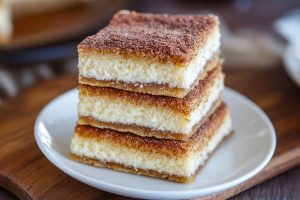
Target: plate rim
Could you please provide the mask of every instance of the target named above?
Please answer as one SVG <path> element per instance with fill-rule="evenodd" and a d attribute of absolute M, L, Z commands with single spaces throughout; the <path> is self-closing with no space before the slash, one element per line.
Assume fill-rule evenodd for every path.
<path fill-rule="evenodd" d="M 46 111 L 50 107 L 57 101 L 65 96 L 75 92 L 77 92 L 77 88 L 70 89 L 59 95 L 47 103 L 42 109 L 38 115 L 35 122 L 34 129 L 35 140 L 39 148 L 47 159 L 59 169 L 68 175 L 77 180 L 83 183 L 101 190 L 125 196 L 133 197 L 138 198 L 155 198 L 159 197 L 160 199 L 181 198 L 191 198 L 214 194 L 225 190 L 244 182 L 254 176 L 260 171 L 268 164 L 272 157 L 275 151 L 276 145 L 276 133 L 273 125 L 271 121 L 265 112 L 252 101 L 248 98 L 240 93 L 232 89 L 225 87 L 223 92 L 227 92 L 232 94 L 236 96 L 251 107 L 264 121 L 269 130 L 270 134 L 271 142 L 270 140 L 271 147 L 268 152 L 263 161 L 253 169 L 239 177 L 228 182 L 223 183 L 215 186 L 206 187 L 198 189 L 189 189 L 182 191 L 172 191 L 168 190 L 164 191 L 160 191 L 141 189 L 132 188 L 105 182 L 101 180 L 97 180 L 85 175 L 78 172 L 72 168 L 66 167 L 59 162 L 59 158 L 58 158 L 53 154 L 57 154 L 65 159 L 62 155 L 57 152 L 53 150 L 51 152 L 50 148 L 45 146 L 41 140 L 39 136 L 39 128 L 38 126 L 42 119 L 43 115 Z"/>

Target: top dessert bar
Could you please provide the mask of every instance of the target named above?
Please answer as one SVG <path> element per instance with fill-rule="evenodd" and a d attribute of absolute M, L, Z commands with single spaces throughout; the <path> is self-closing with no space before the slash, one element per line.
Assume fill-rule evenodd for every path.
<path fill-rule="evenodd" d="M 79 59 L 79 81 L 80 83 L 103 87 L 110 87 L 137 92 L 178 97 L 184 97 L 203 76 L 200 75 L 205 71 L 206 65 L 209 60 L 214 59 L 219 56 L 220 38 L 218 17 L 210 15 L 177 15 L 155 14 L 143 14 L 127 11 L 120 11 L 114 15 L 108 26 L 101 30 L 97 34 L 88 37 L 80 43 L 78 47 Z"/>

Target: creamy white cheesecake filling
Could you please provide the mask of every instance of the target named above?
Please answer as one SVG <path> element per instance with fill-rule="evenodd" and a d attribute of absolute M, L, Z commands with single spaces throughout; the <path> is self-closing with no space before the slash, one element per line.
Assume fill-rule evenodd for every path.
<path fill-rule="evenodd" d="M 189 159 L 189 163 L 188 167 L 190 169 L 186 171 L 192 172 L 195 172 L 198 168 L 199 166 L 204 165 L 210 153 L 212 153 L 220 143 L 223 139 L 225 136 L 229 135 L 232 130 L 232 124 L 231 119 L 229 114 L 228 113 L 223 123 L 219 128 L 215 134 L 209 142 L 206 148 L 196 154 L 190 156 Z"/>
<path fill-rule="evenodd" d="M 188 177 L 192 176 L 198 168 L 199 166 L 203 165 L 208 157 L 209 153 L 213 151 L 222 140 L 225 136 L 229 134 L 232 128 L 231 125 L 231 121 L 229 115 L 224 119 L 223 124 L 219 127 L 214 135 L 205 148 L 201 149 L 197 152 L 187 152 L 187 156 L 175 156 L 173 157 L 157 153 L 147 153 L 143 152 L 138 149 L 128 148 L 124 146 L 120 146 L 116 143 L 108 142 L 104 140 L 90 139 L 85 137 L 81 137 L 75 133 L 71 143 L 71 153 L 75 154 L 79 156 L 83 156 L 99 160 L 103 162 L 113 162 L 124 165 L 130 167 L 141 169 L 150 170 L 154 170 L 160 173 L 165 173 L 173 175 Z"/>
<path fill-rule="evenodd" d="M 190 117 L 190 124 L 187 128 L 189 132 L 192 131 L 193 126 L 203 119 L 207 114 L 209 112 L 213 105 L 220 96 L 221 91 L 224 89 L 224 76 L 222 73 L 214 84 L 213 87 L 211 87 L 208 93 L 208 96 L 207 100 L 201 103 L 198 108 L 191 112 Z M 201 105 L 202 103 L 202 107 Z"/>
<path fill-rule="evenodd" d="M 209 112 L 215 102 L 219 99 L 220 93 L 223 88 L 224 79 L 222 74 L 215 80 L 213 86 L 209 90 L 208 97 L 203 100 L 194 111 L 192 111 L 189 115 L 169 109 L 158 106 L 146 104 L 141 104 L 137 105 L 125 100 L 118 98 L 112 98 L 102 95 L 96 97 L 92 96 L 79 96 L 78 115 L 81 116 L 91 117 L 99 121 L 106 122 L 124 124 L 128 124 L 151 128 L 156 130 L 165 131 L 170 131 L 176 133 L 190 134 L 192 132 L 193 126 L 202 120 Z"/>
<path fill-rule="evenodd" d="M 125 58 L 120 55 L 106 55 L 98 53 L 81 53 L 79 50 L 79 62 L 78 60 L 79 75 L 88 78 L 94 78 L 98 80 L 105 80 L 122 81 L 130 83 L 149 83 L 166 84 L 170 87 L 177 88 L 189 89 L 199 75 L 203 70 L 208 60 L 211 59 L 218 50 L 220 46 L 220 34 L 217 27 L 213 34 L 209 38 L 203 48 L 199 49 L 194 59 L 186 64 L 186 66 L 177 66 L 172 63 L 165 63 L 153 62 L 141 59 L 133 58 L 129 57 Z"/>

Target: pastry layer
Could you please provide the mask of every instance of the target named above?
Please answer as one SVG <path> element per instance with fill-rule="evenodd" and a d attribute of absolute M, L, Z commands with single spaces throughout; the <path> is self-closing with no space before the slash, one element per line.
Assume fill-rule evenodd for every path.
<path fill-rule="evenodd" d="M 217 108 L 220 105 L 221 101 L 221 97 L 220 99 L 216 101 L 210 110 L 203 118 L 200 122 L 194 125 L 190 134 L 177 133 L 169 131 L 166 131 L 156 130 L 152 128 L 144 127 L 139 126 L 130 124 L 123 124 L 106 122 L 95 120 L 94 118 L 81 116 L 78 120 L 77 123 L 81 125 L 90 125 L 94 127 L 110 129 L 115 130 L 122 132 L 128 132 L 133 133 L 140 136 L 148 137 L 152 137 L 168 139 L 183 140 L 187 140 L 201 125 Z"/>
<path fill-rule="evenodd" d="M 202 119 L 206 116 L 220 97 L 220 93 L 223 88 L 223 75 L 220 68 L 217 68 L 209 72 L 205 80 L 199 81 L 198 85 L 183 98 L 177 98 L 161 96 L 156 96 L 145 94 L 134 93 L 111 88 L 102 88 L 85 85 L 79 85 L 79 97 L 78 112 L 79 118 L 85 117 L 101 122 L 97 125 L 106 124 L 105 128 L 110 128 L 122 131 L 122 130 L 113 125 L 115 124 L 133 125 L 130 127 L 138 127 L 135 129 L 130 129 L 130 132 L 141 135 L 139 127 L 144 127 L 154 131 L 149 135 L 155 136 L 155 131 L 166 132 L 164 133 L 164 138 L 173 133 L 178 134 L 191 135 L 195 131 L 194 126 L 200 123 Z"/>
<path fill-rule="evenodd" d="M 185 182 L 192 180 L 200 166 L 203 166 L 209 155 L 218 145 L 232 130 L 230 117 L 226 106 L 223 102 L 216 111 L 205 122 L 197 131 L 195 134 L 186 141 L 142 137 L 129 133 L 122 133 L 107 129 L 100 129 L 88 126 L 77 125 L 71 144 L 71 153 L 73 158 L 82 162 L 102 167 L 107 167 L 123 171 L 169 179 L 174 181 Z"/>
<path fill-rule="evenodd" d="M 121 81 L 125 83 L 154 84 L 161 84 L 171 88 L 180 88 L 188 90 L 204 70 L 205 65 L 219 49 L 220 45 L 220 40 L 219 23 L 217 17 L 213 16 L 166 15 L 148 14 L 142 14 L 126 11 L 121 11 L 115 15 L 108 26 L 95 35 L 89 37 L 82 41 L 78 47 L 79 59 L 79 72 L 80 76 L 105 81 Z"/>
<path fill-rule="evenodd" d="M 110 87 L 134 92 L 151 94 L 154 95 L 158 95 L 169 96 L 173 97 L 182 98 L 191 90 L 196 86 L 199 81 L 200 80 L 204 79 L 208 72 L 212 70 L 214 68 L 219 65 L 221 65 L 222 61 L 220 60 L 219 55 L 221 53 L 217 52 L 213 57 L 213 58 L 209 60 L 204 68 L 202 73 L 199 75 L 197 79 L 189 89 L 179 88 L 174 87 L 172 88 L 165 84 L 149 83 L 128 83 L 123 81 L 107 80 L 98 80 L 95 78 L 89 77 L 91 78 L 89 78 L 79 75 L 79 83 L 81 84 L 85 84 L 93 86 L 102 87 Z"/>

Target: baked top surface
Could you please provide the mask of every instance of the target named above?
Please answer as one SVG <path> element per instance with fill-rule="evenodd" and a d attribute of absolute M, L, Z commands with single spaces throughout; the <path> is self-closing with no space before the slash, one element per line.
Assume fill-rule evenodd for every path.
<path fill-rule="evenodd" d="M 121 98 L 125 100 L 128 100 L 137 104 L 142 103 L 146 103 L 152 105 L 156 105 L 164 107 L 168 107 L 174 110 L 187 114 L 193 110 L 197 107 L 200 100 L 207 97 L 207 92 L 214 83 L 217 78 L 221 75 L 221 64 L 207 73 L 206 77 L 202 80 L 199 80 L 198 84 L 185 96 L 183 98 L 179 98 L 164 96 L 159 96 L 147 94 L 126 91 L 113 88 L 103 87 L 99 87 L 91 86 L 83 84 L 79 84 L 79 89 L 80 95 L 97 96 L 101 97 L 103 95 L 115 98 Z"/>
<path fill-rule="evenodd" d="M 91 139 L 110 141 L 119 145 L 124 145 L 130 148 L 140 149 L 140 151 L 151 152 L 158 151 L 156 152 L 161 153 L 167 155 L 179 156 L 202 147 L 202 145 L 206 145 L 207 141 L 213 136 L 215 132 L 220 126 L 223 122 L 228 116 L 228 110 L 224 102 L 217 109 L 200 127 L 188 140 L 184 141 L 168 139 L 161 139 L 150 137 L 143 137 L 139 136 L 129 133 L 120 132 L 108 129 L 101 129 L 86 125 L 77 125 L 75 129 L 75 133 L 80 135 L 80 137 Z"/>
<path fill-rule="evenodd" d="M 157 59 L 162 62 L 173 61 L 171 62 L 180 63 L 188 61 L 193 58 L 197 49 L 202 47 L 205 43 L 210 35 L 215 31 L 218 26 L 218 17 L 211 15 L 179 15 L 157 14 L 142 14 L 123 10 L 114 15 L 108 26 L 101 30 L 96 34 L 88 37 L 81 42 L 78 47 L 79 52 L 89 52 L 90 50 L 103 53 L 123 54 L 125 57 L 134 55 L 140 57 L 145 57 L 155 59 Z"/>

